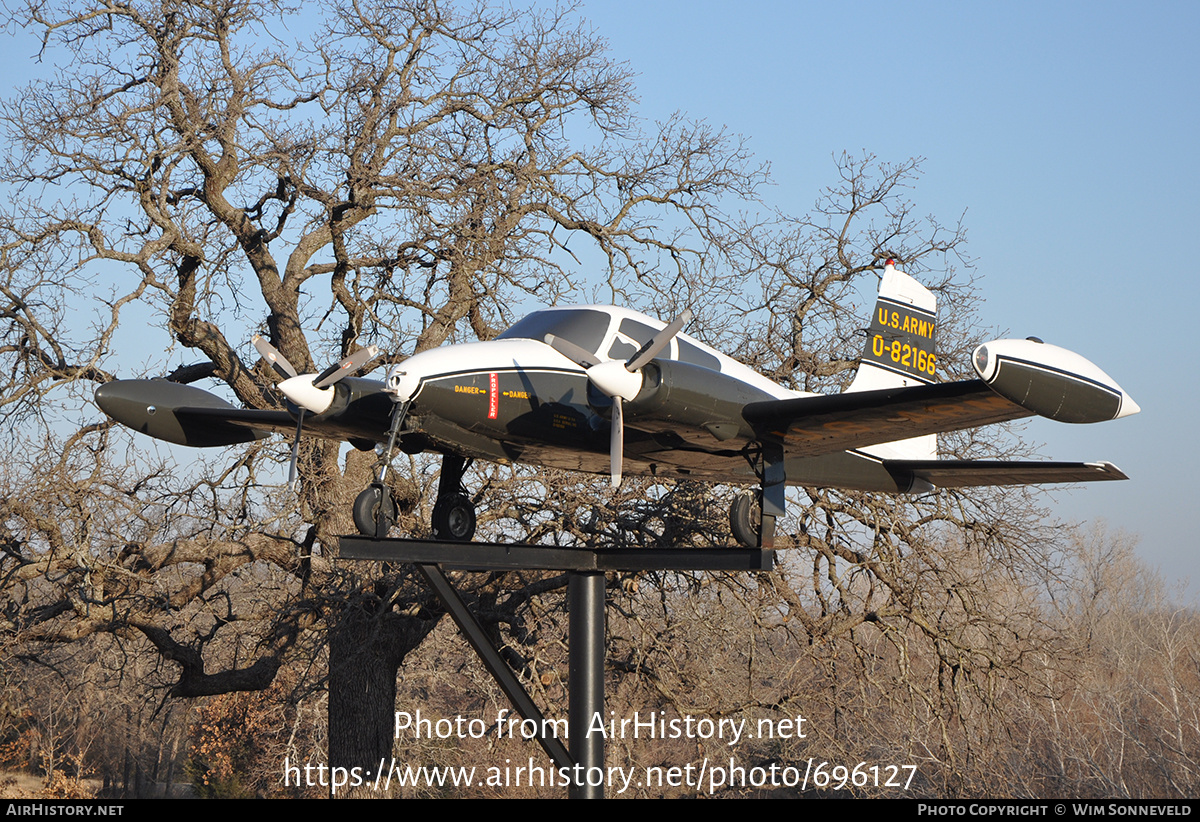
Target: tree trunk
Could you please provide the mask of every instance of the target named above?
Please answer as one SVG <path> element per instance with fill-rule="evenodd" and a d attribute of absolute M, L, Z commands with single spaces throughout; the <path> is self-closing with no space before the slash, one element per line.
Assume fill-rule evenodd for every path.
<path fill-rule="evenodd" d="M 437 623 L 437 619 L 425 619 L 388 613 L 381 616 L 363 607 L 350 606 L 343 614 L 330 635 L 329 715 L 329 773 L 327 777 L 332 796 L 343 798 L 383 797 L 384 793 L 374 790 L 379 767 L 390 768 L 393 745 L 397 671 L 405 656 L 417 647 Z"/>

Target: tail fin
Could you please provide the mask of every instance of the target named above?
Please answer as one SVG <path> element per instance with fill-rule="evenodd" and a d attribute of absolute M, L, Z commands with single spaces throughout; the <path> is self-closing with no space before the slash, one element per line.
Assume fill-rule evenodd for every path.
<path fill-rule="evenodd" d="M 889 259 L 885 268 L 859 368 L 847 392 L 853 392 L 918 385 L 934 382 L 936 374 L 936 296 L 910 276 L 894 267 L 894 261 Z M 863 449 L 875 455 L 891 459 L 937 459 L 936 435 L 928 435 Z"/>

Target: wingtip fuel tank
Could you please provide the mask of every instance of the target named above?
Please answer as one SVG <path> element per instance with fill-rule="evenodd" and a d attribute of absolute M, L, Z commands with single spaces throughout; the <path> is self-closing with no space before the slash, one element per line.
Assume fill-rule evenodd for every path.
<path fill-rule="evenodd" d="M 1107 421 L 1138 413 L 1140 407 L 1111 377 L 1093 363 L 1075 352 L 1031 338 L 995 340 L 976 347 L 972 357 L 972 364 L 977 374 L 998 394 L 1042 416 L 1063 422 L 1084 423 Z"/>

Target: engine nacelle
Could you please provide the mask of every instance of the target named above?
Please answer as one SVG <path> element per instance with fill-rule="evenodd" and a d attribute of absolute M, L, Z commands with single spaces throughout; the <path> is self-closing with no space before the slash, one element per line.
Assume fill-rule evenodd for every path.
<path fill-rule="evenodd" d="M 1042 416 L 1063 422 L 1084 423 L 1105 421 L 1135 414 L 1141 409 L 1106 373 L 1085 358 L 1069 350 L 1030 338 L 996 340 L 977 347 L 971 357 L 975 371 L 992 389 L 1007 399 Z"/>
<path fill-rule="evenodd" d="M 736 437 L 754 438 L 754 430 L 744 419 L 741 412 L 746 404 L 776 399 L 771 395 L 736 378 L 702 366 L 674 360 L 656 360 L 645 365 L 643 385 L 634 400 L 626 404 L 625 411 L 631 420 L 643 415 L 651 415 L 657 420 L 681 426 L 705 429 L 721 442 Z"/>

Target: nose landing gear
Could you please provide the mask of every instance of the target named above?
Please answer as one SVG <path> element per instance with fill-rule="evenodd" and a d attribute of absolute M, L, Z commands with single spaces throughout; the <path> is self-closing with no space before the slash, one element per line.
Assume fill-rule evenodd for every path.
<path fill-rule="evenodd" d="M 396 515 L 395 503 L 388 489 L 381 483 L 373 483 L 357 496 L 353 508 L 353 517 L 356 527 L 362 535 L 378 539 L 385 538 L 395 521 Z"/>
<path fill-rule="evenodd" d="M 476 527 L 476 508 L 462 485 L 462 478 L 471 461 L 454 454 L 445 454 L 443 458 L 437 498 L 432 514 L 432 528 L 435 538 L 443 541 L 468 542 L 473 538 Z M 381 463 L 377 479 L 356 498 L 353 508 L 353 516 L 356 527 L 362 535 L 377 539 L 385 539 L 396 519 L 395 503 L 384 481 L 401 427 L 408 410 L 408 403 L 398 404 L 394 412 L 387 447 L 381 458 Z"/>

